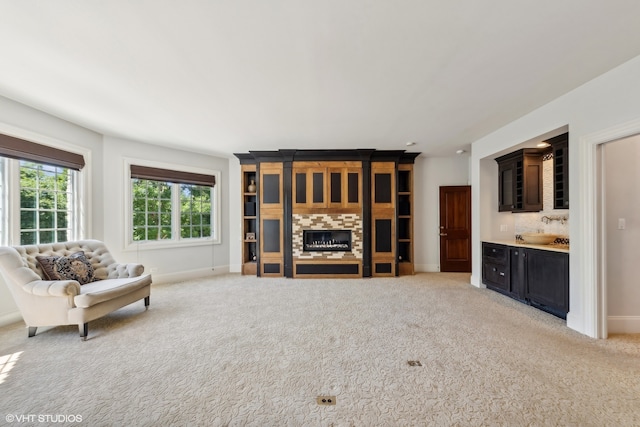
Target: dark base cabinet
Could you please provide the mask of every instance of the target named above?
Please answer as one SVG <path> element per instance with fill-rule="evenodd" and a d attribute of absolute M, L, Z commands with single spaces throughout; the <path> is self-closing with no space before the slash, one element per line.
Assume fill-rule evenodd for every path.
<path fill-rule="evenodd" d="M 483 282 L 488 288 L 497 291 L 522 302 L 543 310 L 561 318 L 566 319 L 569 307 L 569 253 L 534 249 L 483 242 Z"/>
<path fill-rule="evenodd" d="M 483 243 L 483 281 L 489 288 L 509 295 L 511 291 L 510 282 L 510 273 L 509 250 L 508 246 L 487 243 Z"/>
<path fill-rule="evenodd" d="M 526 249 L 527 264 L 526 273 L 526 279 L 527 299 L 535 306 L 560 317 L 565 318 L 569 308 L 569 291 L 568 287 L 569 275 L 569 255 L 565 253 L 559 253 L 550 251 L 531 249 Z"/>

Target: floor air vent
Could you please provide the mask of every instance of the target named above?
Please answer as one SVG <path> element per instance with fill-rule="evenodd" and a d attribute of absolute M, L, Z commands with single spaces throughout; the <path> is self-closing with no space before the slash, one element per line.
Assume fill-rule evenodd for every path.
<path fill-rule="evenodd" d="M 421 362 L 419 361 L 410 361 L 412 360 L 408 361 L 408 365 L 411 366 L 422 366 Z"/>

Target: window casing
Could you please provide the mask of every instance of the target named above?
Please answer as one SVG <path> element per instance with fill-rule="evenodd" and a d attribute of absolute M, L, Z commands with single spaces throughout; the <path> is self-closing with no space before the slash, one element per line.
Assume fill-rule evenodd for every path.
<path fill-rule="evenodd" d="M 126 216 L 127 248 L 136 250 L 166 247 L 200 245 L 220 242 L 219 219 L 220 208 L 218 186 L 200 185 L 182 182 L 176 183 L 166 180 L 141 178 L 136 164 L 159 168 L 175 169 L 175 165 L 168 165 L 129 159 L 124 162 L 128 175 L 129 210 Z M 197 173 L 205 172 L 214 178 L 214 182 L 219 182 L 219 172 L 198 170 Z"/>
<path fill-rule="evenodd" d="M 1 243 L 7 245 L 18 245 L 52 243 L 80 239 L 81 221 L 79 172 L 72 169 L 35 162 L 0 157 L 0 216 L 2 224 Z"/>

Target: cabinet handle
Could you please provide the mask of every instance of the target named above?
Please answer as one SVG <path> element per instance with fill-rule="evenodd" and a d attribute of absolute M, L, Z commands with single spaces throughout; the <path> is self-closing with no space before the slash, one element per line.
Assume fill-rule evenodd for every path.
<path fill-rule="evenodd" d="M 440 233 L 440 236 L 447 236 L 447 234 L 445 233 Z"/>
<path fill-rule="evenodd" d="M 518 256 L 518 251 L 516 251 L 514 252 L 515 256 Z"/>
<path fill-rule="evenodd" d="M 492 267 L 492 271 L 495 272 L 498 270 L 494 267 L 493 269 Z"/>
<path fill-rule="evenodd" d="M 504 272 L 500 272 L 499 275 L 501 276 L 505 276 L 505 273 Z"/>

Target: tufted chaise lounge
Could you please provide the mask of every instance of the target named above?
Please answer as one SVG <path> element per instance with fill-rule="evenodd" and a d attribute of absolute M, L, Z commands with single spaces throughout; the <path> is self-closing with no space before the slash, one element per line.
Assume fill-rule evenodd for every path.
<path fill-rule="evenodd" d="M 0 247 L 0 269 L 29 330 L 29 338 L 35 335 L 37 327 L 44 326 L 78 324 L 81 338 L 86 339 L 88 332 L 88 322 L 96 319 L 143 298 L 146 309 L 149 304 L 151 281 L 151 275 L 143 275 L 144 267 L 140 264 L 117 264 L 104 244 L 96 240 L 84 240 L 72 242 L 6 247 Z M 77 280 L 48 280 L 37 260 L 36 256 L 68 256 L 82 250 L 94 271 L 94 276 L 97 280 L 81 286 Z"/>

